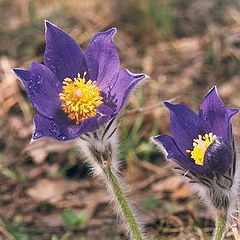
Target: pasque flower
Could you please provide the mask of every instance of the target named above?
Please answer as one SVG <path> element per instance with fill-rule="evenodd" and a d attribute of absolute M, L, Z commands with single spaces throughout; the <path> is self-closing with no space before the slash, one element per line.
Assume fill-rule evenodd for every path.
<path fill-rule="evenodd" d="M 43 137 L 53 137 L 61 141 L 75 139 L 75 143 L 92 167 L 92 172 L 105 186 L 112 202 L 120 217 L 125 224 L 126 228 L 132 239 L 144 240 L 144 237 L 135 213 L 125 196 L 125 192 L 118 175 L 119 169 L 119 164 L 117 156 L 118 141 L 116 117 L 126 103 L 129 95 L 138 82 L 146 78 L 146 74 L 134 74 L 126 69 L 120 69 L 120 60 L 116 49 L 113 43 L 113 39 L 116 29 L 112 28 L 104 32 L 97 33 L 90 41 L 84 53 L 79 46 L 72 38 L 72 37 L 56 26 L 46 20 L 45 26 L 46 28 L 46 45 L 44 57 L 44 64 L 33 62 L 30 69 L 12 69 L 22 82 L 26 89 L 29 98 L 39 114 L 34 116 L 35 130 L 33 134 L 33 139 L 37 139 Z"/>
<path fill-rule="evenodd" d="M 120 63 L 118 54 L 112 40 L 117 29 L 112 28 L 104 32 L 97 33 L 90 41 L 85 52 L 83 52 L 77 43 L 73 40 L 71 36 L 50 22 L 45 21 L 46 45 L 44 57 L 44 65 L 34 61 L 29 69 L 23 69 L 17 68 L 13 69 L 14 72 L 25 86 L 28 96 L 38 113 L 34 116 L 35 130 L 33 135 L 33 139 L 49 136 L 62 141 L 73 139 L 82 134 L 95 131 L 117 115 L 126 102 L 129 94 L 137 83 L 145 78 L 146 74 L 134 74 L 125 69 L 120 70 Z"/>
<path fill-rule="evenodd" d="M 167 158 L 172 159 L 183 169 L 190 172 L 198 176 L 206 176 L 210 179 L 216 175 L 225 175 L 231 167 L 233 163 L 235 155 L 234 142 L 232 134 L 231 118 L 234 114 L 238 113 L 238 109 L 225 107 L 223 103 L 217 94 L 216 86 L 215 88 L 214 86 L 204 98 L 200 106 L 199 115 L 183 104 L 172 104 L 165 101 L 165 106 L 169 109 L 171 125 L 172 136 L 164 135 L 156 136 L 152 139 L 163 146 L 167 153 Z"/>
<path fill-rule="evenodd" d="M 238 197 L 239 181 L 238 172 L 238 167 L 236 163 L 236 154 L 234 140 L 232 132 L 231 118 L 240 111 L 238 109 L 225 107 L 222 101 L 218 96 L 216 87 L 213 87 L 203 99 L 199 111 L 199 115 L 186 106 L 181 104 L 172 104 L 165 101 L 165 106 L 169 109 L 170 115 L 170 120 L 172 136 L 162 135 L 153 137 L 154 142 L 161 147 L 162 147 L 168 158 L 174 161 L 177 165 L 175 169 L 182 174 L 187 181 L 194 186 L 193 188 L 217 217 L 214 239 L 219 240 L 223 238 L 226 224 L 235 210 Z"/>

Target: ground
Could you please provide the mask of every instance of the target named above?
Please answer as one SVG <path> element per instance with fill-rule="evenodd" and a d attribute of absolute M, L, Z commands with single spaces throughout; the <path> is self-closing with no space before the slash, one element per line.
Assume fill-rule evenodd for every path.
<path fill-rule="evenodd" d="M 163 155 L 148 139 L 153 135 L 170 133 L 168 113 L 161 103 L 166 100 L 185 103 L 197 111 L 201 99 L 213 85 L 217 85 L 219 94 L 228 106 L 240 107 L 240 70 L 239 66 L 240 56 L 240 1 L 174 0 L 141 0 L 105 1 L 97 0 L 49 1 L 1 0 L 0 5 L 0 127 L 0 233 L 1 239 L 34 240 L 64 240 L 79 239 L 88 240 L 127 239 L 123 228 L 109 205 L 109 199 L 105 194 L 105 190 L 91 174 L 88 166 L 72 143 L 61 144 L 51 139 L 43 140 L 30 143 L 33 128 L 32 117 L 35 112 L 28 100 L 24 89 L 10 70 L 14 67 L 28 67 L 33 59 L 42 62 L 45 44 L 43 21 L 47 19 L 70 33 L 83 49 L 96 32 L 115 26 L 119 29 L 114 40 L 119 51 L 122 68 L 126 67 L 134 72 L 143 72 L 149 75 L 150 79 L 137 89 L 120 117 L 120 157 L 122 161 L 122 174 L 130 189 L 128 195 L 133 200 L 149 239 L 184 239 L 199 240 L 210 239 L 214 225 L 211 215 L 188 186 L 183 183 L 182 178 L 173 173 L 171 164 L 166 161 Z M 233 122 L 235 138 L 240 136 L 239 116 Z M 228 230 L 226 239 L 238 239 L 236 228 Z"/>

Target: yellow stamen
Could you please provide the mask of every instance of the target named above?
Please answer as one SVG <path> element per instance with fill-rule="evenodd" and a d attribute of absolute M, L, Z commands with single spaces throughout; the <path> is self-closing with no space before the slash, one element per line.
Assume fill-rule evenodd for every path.
<path fill-rule="evenodd" d="M 78 73 L 78 77 L 73 80 L 70 78 L 65 78 L 63 82 L 62 93 L 59 94 L 60 99 L 62 102 L 62 106 L 63 110 L 67 113 L 69 118 L 76 121 L 76 124 L 79 124 L 83 120 L 89 117 L 96 115 L 98 106 L 103 103 L 102 98 L 100 94 L 100 88 L 95 85 L 95 81 L 85 79 L 86 71 L 82 77 Z"/>
<path fill-rule="evenodd" d="M 195 164 L 199 165 L 203 165 L 204 163 L 204 156 L 207 149 L 210 144 L 216 139 L 216 135 L 212 135 L 214 134 L 210 132 L 209 134 L 205 134 L 204 136 L 200 135 L 199 134 L 198 139 L 194 139 L 193 142 L 193 150 L 186 150 L 186 152 L 191 154 L 191 158 L 194 159 L 195 163 Z"/>

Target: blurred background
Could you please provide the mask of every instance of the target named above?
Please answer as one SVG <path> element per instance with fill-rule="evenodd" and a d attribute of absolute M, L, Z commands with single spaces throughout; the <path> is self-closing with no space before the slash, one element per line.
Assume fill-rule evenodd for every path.
<path fill-rule="evenodd" d="M 120 155 L 124 177 L 131 187 L 129 193 L 141 215 L 150 239 L 204 240 L 210 238 L 214 225 L 210 215 L 180 178 L 172 173 L 170 164 L 165 161 L 163 156 L 149 140 L 150 136 L 169 133 L 169 125 L 168 112 L 161 106 L 164 100 L 185 103 L 197 111 L 202 97 L 216 83 L 220 95 L 227 105 L 240 107 L 240 1 L 210 0 L 91 0 L 52 1 L 42 0 L 0 0 L 0 220 L 0 239 L 19 240 L 73 240 L 77 239 L 88 240 L 118 240 L 126 239 L 123 228 L 119 225 L 115 215 L 108 205 L 108 199 L 103 188 L 89 175 L 89 169 L 72 144 L 60 144 L 52 139 L 42 140 L 29 144 L 33 128 L 32 121 L 34 110 L 28 100 L 24 89 L 10 70 L 14 67 L 23 67 L 28 68 L 33 60 L 42 61 L 45 46 L 44 31 L 44 19 L 51 21 L 69 33 L 84 49 L 92 35 L 115 25 L 118 29 L 115 40 L 121 59 L 121 64 L 134 72 L 145 72 L 150 76 L 150 80 L 137 90 L 121 116 L 120 134 L 121 138 Z M 227 234 L 227 239 L 239 239 L 234 226 Z M 236 138 L 240 135 L 239 119 L 235 118 L 234 127 Z"/>

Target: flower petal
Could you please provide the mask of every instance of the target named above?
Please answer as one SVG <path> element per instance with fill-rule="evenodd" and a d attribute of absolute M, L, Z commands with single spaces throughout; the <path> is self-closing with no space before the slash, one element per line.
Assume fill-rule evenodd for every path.
<path fill-rule="evenodd" d="M 161 135 L 153 137 L 153 139 L 157 144 L 158 145 L 163 146 L 167 153 L 167 158 L 174 161 L 180 166 L 187 171 L 190 171 L 197 174 L 203 174 L 204 172 L 204 168 L 201 166 L 197 165 L 190 159 L 186 157 L 183 153 L 178 147 L 176 143 L 172 137 L 167 135 Z"/>
<path fill-rule="evenodd" d="M 187 156 L 186 151 L 192 148 L 193 140 L 194 139 L 198 138 L 198 135 L 202 135 L 209 132 L 209 128 L 208 127 L 202 119 L 194 112 L 191 109 L 184 105 L 180 104 L 174 104 L 176 105 L 166 102 L 165 101 L 165 106 L 169 109 L 170 113 L 171 130 L 172 130 L 173 137 L 177 145 L 186 156 Z"/>
<path fill-rule="evenodd" d="M 66 141 L 72 139 L 70 136 L 71 134 L 74 135 L 74 129 L 77 133 L 78 129 L 77 125 L 68 126 L 56 124 L 56 122 L 52 119 L 47 118 L 39 114 L 37 115 L 35 115 L 33 119 L 35 127 L 32 138 L 35 140 L 44 137 L 52 137 L 58 140 L 62 141 Z"/>
<path fill-rule="evenodd" d="M 28 96 L 31 101 L 33 105 L 37 110 L 40 113 L 44 116 L 50 118 L 54 118 L 55 114 L 60 109 L 61 105 L 59 98 L 59 94 L 60 84 L 57 79 L 55 75 L 45 66 L 39 63 L 33 62 L 29 70 L 19 69 L 13 69 L 14 72 L 22 82 L 26 89 Z"/>
<path fill-rule="evenodd" d="M 137 84 L 142 80 L 146 79 L 149 77 L 146 75 L 141 73 L 139 74 L 135 74 L 126 69 L 124 69 L 119 72 L 118 76 L 115 81 L 113 81 L 109 87 L 109 92 L 110 90 L 111 96 L 115 99 L 117 106 L 116 113 L 118 113 L 123 107 L 128 99 L 129 94 L 131 93 L 136 85 Z"/>
<path fill-rule="evenodd" d="M 59 80 L 59 81 L 63 81 L 67 77 L 73 78 L 77 77 L 78 72 L 82 75 L 83 71 L 84 59 L 84 55 L 80 47 L 74 40 L 71 36 L 50 22 L 46 21 L 45 23 L 46 45 L 44 56 L 44 64 L 55 73 Z"/>
<path fill-rule="evenodd" d="M 97 33 L 91 40 L 87 48 L 85 56 L 86 64 L 87 66 L 88 76 L 91 80 L 95 80 L 98 82 L 98 86 L 102 89 L 111 81 L 118 72 L 120 67 L 120 62 L 117 50 L 113 42 L 113 36 L 116 32 L 116 28 L 112 28 L 106 31 Z"/>
<path fill-rule="evenodd" d="M 28 84 L 30 81 L 30 70 L 26 69 L 18 68 L 13 68 L 12 70 L 16 75 L 25 87 L 27 88 Z"/>
<path fill-rule="evenodd" d="M 221 137 L 217 137 L 216 139 L 207 149 L 204 156 L 204 165 L 206 169 L 206 174 L 210 173 L 214 173 L 214 172 L 220 175 L 222 175 L 228 171 L 232 164 L 233 158 L 233 150 L 231 145 L 232 144 L 227 141 Z"/>
<path fill-rule="evenodd" d="M 208 124 L 212 132 L 216 135 L 230 141 L 232 137 L 232 130 L 230 120 L 232 116 L 239 112 L 239 110 L 238 109 L 234 109 L 226 108 L 224 104 L 217 94 L 217 89 L 215 85 L 208 93 L 204 98 L 200 106 L 200 109 L 199 114 L 201 118 L 205 120 Z"/>
<path fill-rule="evenodd" d="M 44 137 L 52 137 L 56 139 L 61 141 L 65 141 L 73 139 L 78 137 L 82 134 L 95 131 L 106 123 L 111 119 L 113 112 L 109 107 L 103 104 L 98 107 L 98 113 L 96 116 L 88 118 L 82 121 L 81 125 L 76 125 L 73 121 L 69 120 L 66 115 L 63 111 L 59 112 L 55 119 L 50 119 L 43 116 L 39 114 L 34 116 L 35 130 L 33 134 L 33 139 L 35 140 Z"/>

